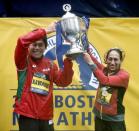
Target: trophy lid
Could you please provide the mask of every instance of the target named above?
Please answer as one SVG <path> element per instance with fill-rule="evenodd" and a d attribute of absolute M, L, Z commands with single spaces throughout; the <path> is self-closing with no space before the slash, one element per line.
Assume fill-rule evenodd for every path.
<path fill-rule="evenodd" d="M 61 19 L 66 19 L 69 18 L 77 16 L 76 15 L 70 12 L 71 8 L 71 5 L 69 4 L 64 4 L 63 6 L 63 10 L 67 13 L 61 17 L 63 18 Z"/>

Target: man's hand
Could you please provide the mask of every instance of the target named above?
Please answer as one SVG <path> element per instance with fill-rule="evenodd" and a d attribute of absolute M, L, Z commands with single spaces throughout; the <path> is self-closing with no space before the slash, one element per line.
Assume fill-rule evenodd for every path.
<path fill-rule="evenodd" d="M 51 33 L 56 31 L 56 27 L 57 21 L 52 22 L 49 26 L 48 24 L 48 26 L 45 30 L 47 34 Z"/>

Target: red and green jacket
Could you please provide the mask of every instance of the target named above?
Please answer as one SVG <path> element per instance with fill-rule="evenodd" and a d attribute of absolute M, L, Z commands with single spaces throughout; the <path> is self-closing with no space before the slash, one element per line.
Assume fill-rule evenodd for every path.
<path fill-rule="evenodd" d="M 60 70 L 58 70 L 57 66 L 48 59 L 47 59 L 43 57 L 42 58 L 38 60 L 34 60 L 29 56 L 28 52 L 28 48 L 31 43 L 36 41 L 46 36 L 46 31 L 42 29 L 38 29 L 31 32 L 26 35 L 19 38 L 17 44 L 15 51 L 15 62 L 17 69 L 18 83 L 17 96 L 16 96 L 14 112 L 18 113 L 18 114 L 22 115 L 36 119 L 47 120 L 49 120 L 53 118 L 53 83 L 54 83 L 58 86 L 65 87 L 69 85 L 72 81 L 73 72 L 72 68 L 72 64 L 71 59 L 67 58 L 64 60 L 64 69 Z M 42 85 L 43 89 L 46 85 L 46 89 L 47 95 L 38 94 L 33 92 L 32 87 L 36 87 L 41 87 Z M 44 77 L 45 79 L 42 78 Z"/>
<path fill-rule="evenodd" d="M 107 68 L 102 64 L 98 62 L 94 56 L 89 52 L 90 55 L 92 59 L 96 65 L 96 67 L 93 71 L 94 75 L 95 75 L 99 82 L 99 86 L 97 92 L 94 108 L 94 111 L 95 115 L 101 118 L 106 120 L 119 121 L 123 120 L 124 118 L 125 109 L 123 105 L 123 101 L 124 95 L 128 86 L 129 79 L 129 75 L 125 70 L 121 69 L 119 71 L 112 75 L 108 76 Z"/>

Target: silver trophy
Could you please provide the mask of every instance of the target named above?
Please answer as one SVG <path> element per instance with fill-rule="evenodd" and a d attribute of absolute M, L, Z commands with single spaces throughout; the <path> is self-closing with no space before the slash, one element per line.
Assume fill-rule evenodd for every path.
<path fill-rule="evenodd" d="M 67 13 L 61 17 L 63 18 L 60 21 L 61 26 L 62 30 L 62 35 L 66 41 L 70 42 L 71 44 L 70 43 L 70 48 L 67 52 L 66 55 L 79 54 L 85 52 L 84 45 L 83 47 L 81 36 L 82 38 L 82 35 L 86 33 L 87 30 L 86 27 L 85 23 L 82 18 L 81 18 L 70 12 L 71 8 L 71 5 L 69 4 L 64 4 L 63 6 L 63 10 Z"/>

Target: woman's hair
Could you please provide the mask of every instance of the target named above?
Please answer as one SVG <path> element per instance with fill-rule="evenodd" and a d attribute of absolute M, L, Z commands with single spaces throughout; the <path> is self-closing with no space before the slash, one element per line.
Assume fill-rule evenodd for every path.
<path fill-rule="evenodd" d="M 116 47 L 114 48 L 110 48 L 104 55 L 104 63 L 106 63 L 108 57 L 110 52 L 112 51 L 116 51 L 118 54 L 119 52 L 120 60 L 123 61 L 125 57 L 125 52 L 120 48 Z"/>

